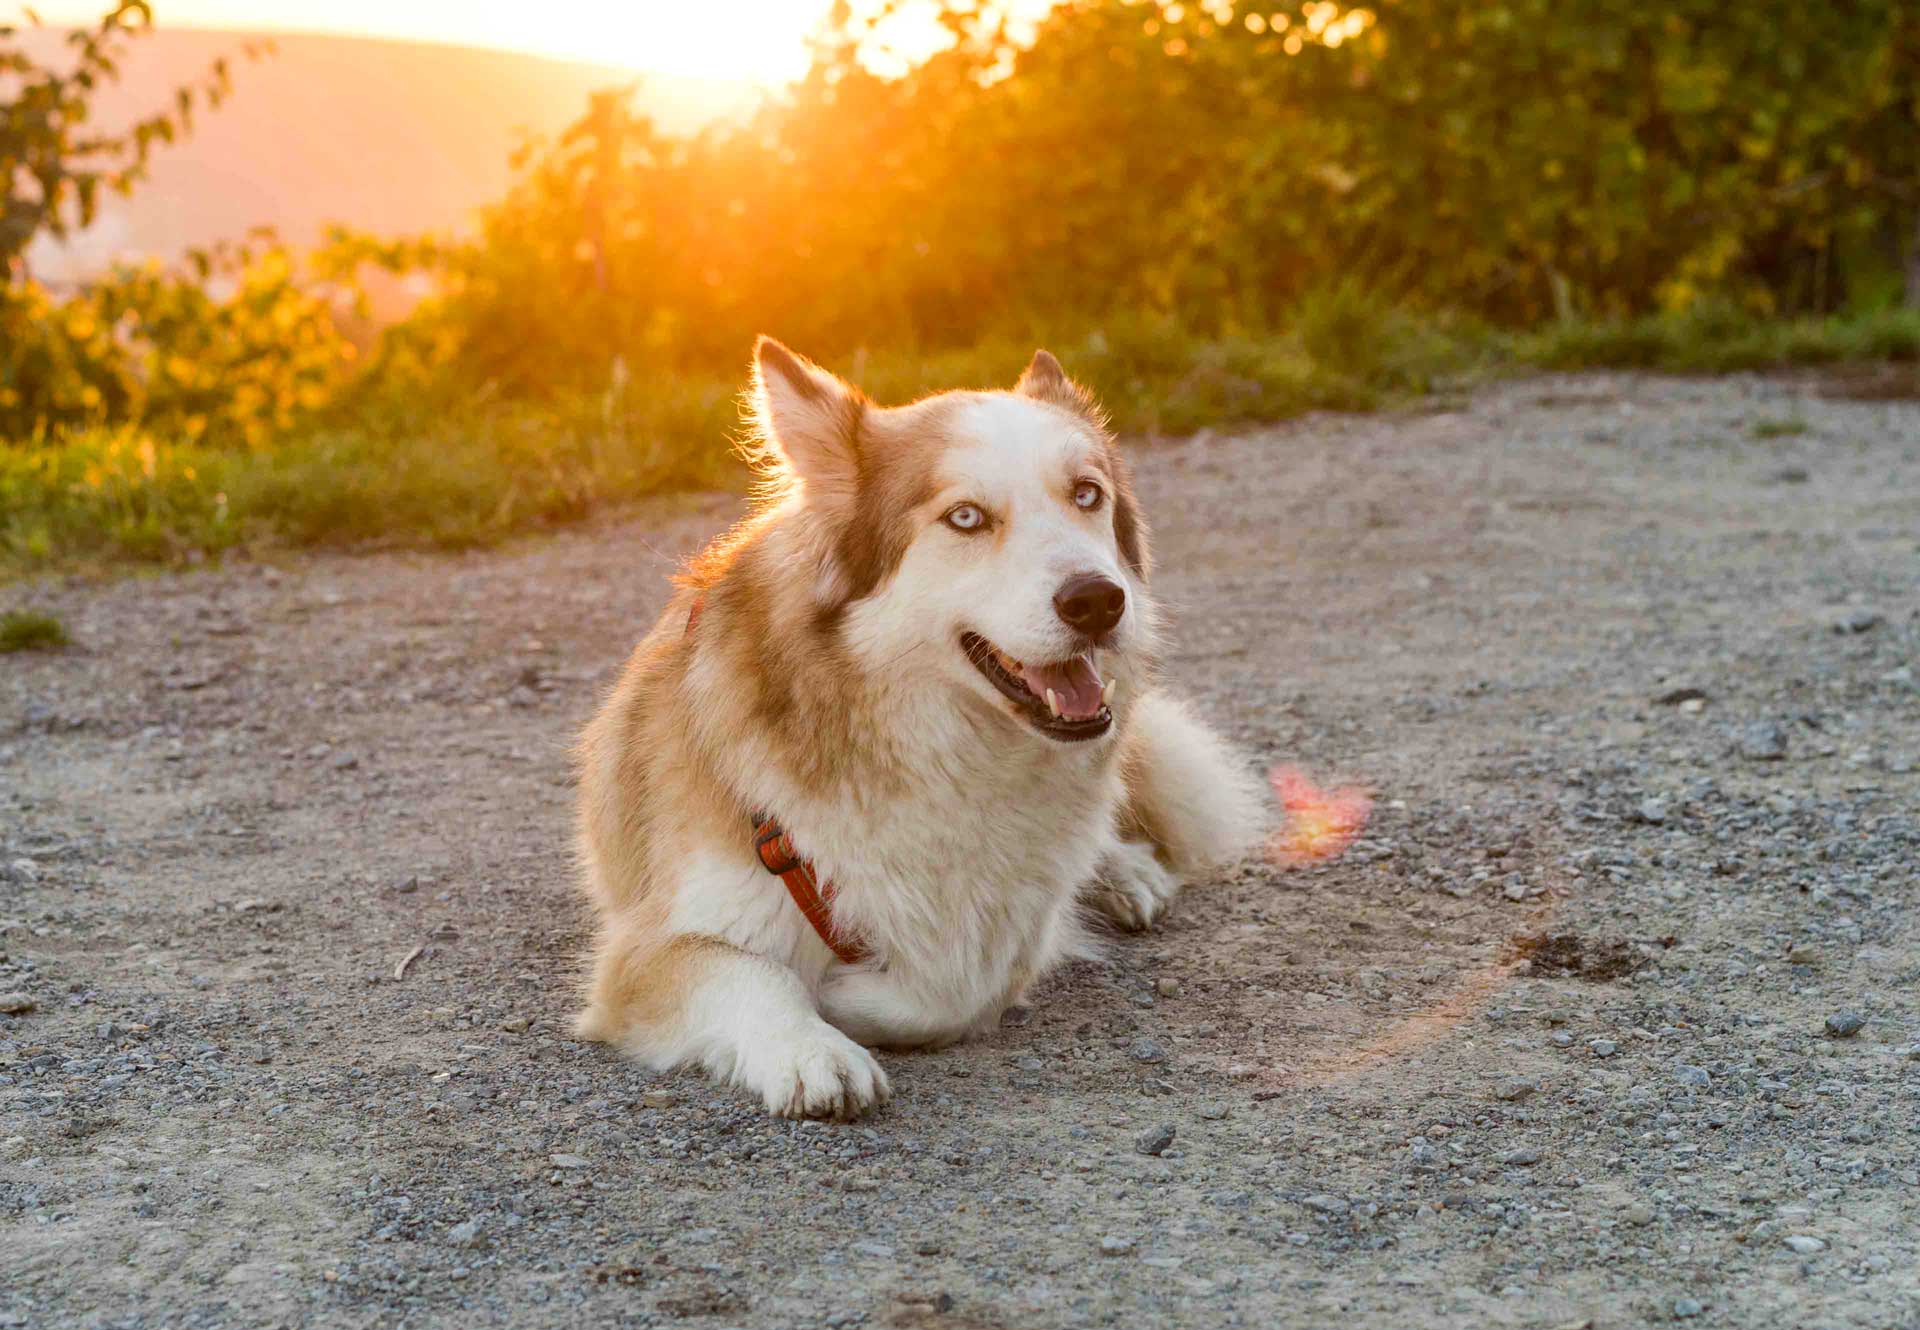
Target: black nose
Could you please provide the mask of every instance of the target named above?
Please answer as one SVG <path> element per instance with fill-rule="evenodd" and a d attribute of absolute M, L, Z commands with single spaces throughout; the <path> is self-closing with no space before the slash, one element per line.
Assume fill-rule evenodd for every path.
<path fill-rule="evenodd" d="M 1072 577 L 1060 587 L 1053 599 L 1057 614 L 1068 626 L 1089 637 L 1102 637 L 1113 629 L 1123 617 L 1126 606 L 1126 593 L 1123 587 L 1103 576 L 1091 574 Z"/>

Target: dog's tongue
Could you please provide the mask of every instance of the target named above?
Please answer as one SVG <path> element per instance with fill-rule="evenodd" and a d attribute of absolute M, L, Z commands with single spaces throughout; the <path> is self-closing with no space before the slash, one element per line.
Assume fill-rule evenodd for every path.
<path fill-rule="evenodd" d="M 1098 713 L 1102 704 L 1102 682 L 1090 658 L 1082 654 L 1064 662 L 1041 665 L 1023 665 L 1022 678 L 1033 694 L 1044 699 L 1048 690 L 1053 692 L 1062 717 L 1074 720 L 1090 719 Z"/>

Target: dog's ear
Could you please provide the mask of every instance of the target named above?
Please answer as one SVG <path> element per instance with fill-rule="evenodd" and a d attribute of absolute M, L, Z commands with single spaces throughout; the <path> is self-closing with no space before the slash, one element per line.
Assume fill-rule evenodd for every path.
<path fill-rule="evenodd" d="M 756 340 L 752 409 L 762 444 L 787 470 L 800 477 L 818 499 L 852 498 L 858 478 L 858 428 L 867 401 L 859 390 L 767 336 Z"/>
<path fill-rule="evenodd" d="M 1104 415 L 1090 392 L 1069 378 L 1057 358 L 1045 349 L 1038 349 L 1013 389 L 1017 394 L 1056 405 L 1079 414 L 1103 430 L 1106 424 Z"/>

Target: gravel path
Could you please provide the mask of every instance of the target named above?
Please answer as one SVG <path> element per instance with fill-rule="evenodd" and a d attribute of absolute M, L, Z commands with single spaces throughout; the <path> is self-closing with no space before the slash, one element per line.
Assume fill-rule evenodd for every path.
<path fill-rule="evenodd" d="M 896 1103 L 860 1125 L 783 1124 L 691 1077 L 655 1077 L 566 1037 L 570 978 L 586 929 L 567 885 L 568 741 L 663 596 L 666 567 L 727 520 L 729 499 L 664 501 L 622 521 L 482 555 L 332 557 L 185 576 L 0 588 L 0 608 L 33 602 L 65 617 L 73 647 L 0 659 L 0 1326 L 1157 1326 L 1920 1326 L 1920 403 L 1826 399 L 1815 381 L 1584 376 L 1507 383 L 1430 414 L 1334 417 L 1141 449 L 1140 472 L 1178 625 L 1177 678 L 1258 755 L 1376 791 L 1375 820 L 1345 859 L 1305 870 L 1255 865 L 1189 893 L 1165 927 L 1064 972 L 994 1038 L 940 1054 L 888 1057 Z"/>

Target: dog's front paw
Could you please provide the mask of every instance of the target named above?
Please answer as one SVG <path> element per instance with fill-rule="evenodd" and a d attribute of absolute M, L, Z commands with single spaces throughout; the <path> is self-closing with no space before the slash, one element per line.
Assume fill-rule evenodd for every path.
<path fill-rule="evenodd" d="M 759 1093 L 770 1112 L 783 1117 L 852 1119 L 885 1102 L 892 1096 L 887 1076 L 871 1053 L 828 1024 L 822 1023 L 772 1042 L 761 1051 L 744 1078 L 751 1089 Z"/>
<path fill-rule="evenodd" d="M 1086 893 L 1087 902 L 1121 929 L 1129 931 L 1143 931 L 1164 914 L 1180 890 L 1180 881 L 1161 864 L 1144 845 L 1124 844 L 1109 854 Z"/>

